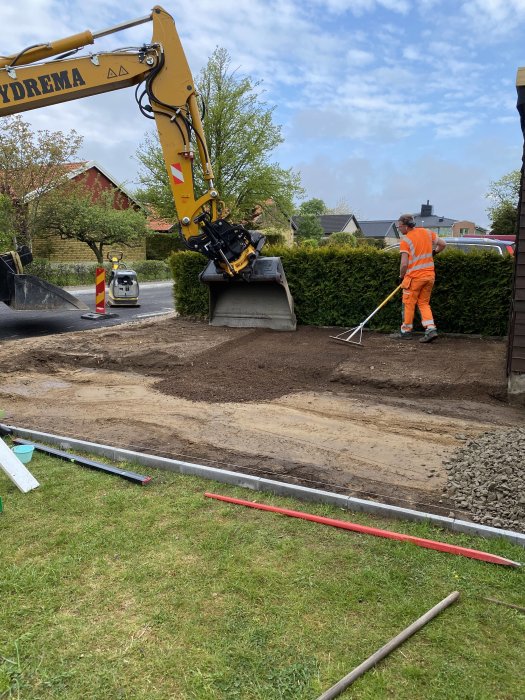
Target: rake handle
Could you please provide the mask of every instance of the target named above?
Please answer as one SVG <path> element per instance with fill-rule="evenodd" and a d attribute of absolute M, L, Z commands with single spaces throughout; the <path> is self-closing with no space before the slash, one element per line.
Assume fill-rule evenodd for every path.
<path fill-rule="evenodd" d="M 400 290 L 402 286 L 400 283 L 384 300 L 360 325 L 362 327 L 385 305 L 389 302 L 392 297 Z"/>

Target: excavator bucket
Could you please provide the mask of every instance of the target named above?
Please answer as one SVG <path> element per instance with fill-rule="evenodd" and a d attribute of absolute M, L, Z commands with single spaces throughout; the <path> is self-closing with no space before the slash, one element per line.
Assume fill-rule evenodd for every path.
<path fill-rule="evenodd" d="M 24 264 L 31 262 L 32 258 L 31 254 L 27 248 L 22 248 L 16 253 L 9 253 L 0 255 L 0 300 L 12 309 L 22 311 L 44 311 L 89 310 L 85 304 L 64 290 L 35 276 L 19 272 Z"/>
<path fill-rule="evenodd" d="M 209 325 L 254 328 L 267 328 L 277 330 L 292 331 L 296 330 L 296 319 L 293 308 L 293 300 L 290 293 L 281 260 L 277 257 L 258 257 L 254 262 L 249 278 L 236 277 L 232 279 L 217 269 L 214 262 L 210 261 L 200 277 L 201 281 L 209 287 Z"/>
<path fill-rule="evenodd" d="M 74 310 L 87 311 L 88 307 L 81 301 L 64 290 L 35 276 L 22 274 L 11 275 L 9 279 L 10 292 L 8 300 L 2 299 L 12 310 L 29 311 L 59 311 Z"/>

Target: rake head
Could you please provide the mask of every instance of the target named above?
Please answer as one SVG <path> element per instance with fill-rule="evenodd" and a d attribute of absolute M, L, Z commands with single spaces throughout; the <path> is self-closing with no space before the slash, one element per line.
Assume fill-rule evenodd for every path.
<path fill-rule="evenodd" d="M 340 334 L 336 336 L 330 336 L 330 338 L 337 340 L 341 342 L 349 343 L 358 345 L 362 345 L 362 335 L 364 323 L 358 326 L 347 330 Z"/>

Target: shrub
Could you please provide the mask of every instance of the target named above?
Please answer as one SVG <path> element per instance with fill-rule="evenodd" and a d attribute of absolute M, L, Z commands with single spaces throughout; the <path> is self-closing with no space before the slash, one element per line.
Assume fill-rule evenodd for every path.
<path fill-rule="evenodd" d="M 299 323 L 310 325 L 350 327 L 360 324 L 386 297 L 397 285 L 400 256 L 370 247 L 355 248 L 328 246 L 317 248 L 302 247 L 288 248 L 282 246 L 265 248 L 265 255 L 281 257 Z M 494 256 L 484 252 L 467 254 L 453 251 L 436 257 L 437 282 L 432 299 L 432 306 L 440 331 L 452 333 L 467 333 L 491 336 L 504 336 L 507 332 L 512 286 L 514 259 L 510 256 Z M 175 291 L 178 311 L 183 315 L 207 316 L 208 311 L 207 289 L 198 279 L 207 262 L 203 255 L 187 252 L 172 254 L 170 262 L 175 281 Z M 369 327 L 379 330 L 394 330 L 399 327 L 401 314 L 401 299 L 400 295 L 388 304 L 372 319 Z"/>
<path fill-rule="evenodd" d="M 68 286 L 79 286 L 95 284 L 96 270 L 100 266 L 95 263 L 53 263 L 44 259 L 36 258 L 26 268 L 27 273 L 38 277 L 44 280 L 61 287 Z M 166 262 L 158 261 L 137 261 L 129 266 L 136 271 L 139 282 L 171 279 L 170 268 Z M 111 264 L 108 262 L 103 265 L 106 271 L 106 278 L 108 281 Z"/>
<path fill-rule="evenodd" d="M 265 236 L 266 240 L 265 246 L 272 245 L 285 245 L 287 241 L 287 231 L 285 230 L 274 227 L 268 227 L 260 230 L 260 233 Z"/>
<path fill-rule="evenodd" d="M 172 278 L 170 267 L 167 261 L 155 260 L 147 260 L 143 261 L 137 261 L 129 266 L 136 271 L 139 281 L 144 281 L 167 280 Z"/>
<path fill-rule="evenodd" d="M 383 249 L 385 246 L 385 240 L 383 239 L 366 238 L 362 236 L 357 238 L 357 246 L 364 247 L 371 247 L 377 249 Z"/>
<path fill-rule="evenodd" d="M 178 232 L 172 233 L 151 233 L 146 236 L 146 260 L 167 260 L 172 252 L 180 250 L 186 250 L 186 247 Z"/>
<path fill-rule="evenodd" d="M 315 248 L 319 247 L 320 243 L 320 239 L 314 238 L 307 238 L 305 239 L 299 239 L 298 238 L 297 243 L 299 247 L 310 248 Z"/>
<path fill-rule="evenodd" d="M 39 258 L 35 258 L 26 268 L 27 273 L 33 275 L 58 286 L 81 285 L 95 284 L 96 270 L 99 265 L 96 263 L 52 263 L 48 260 Z"/>
<path fill-rule="evenodd" d="M 176 310 L 183 316 L 195 316 L 204 317 L 208 315 L 208 291 L 207 286 L 200 282 L 199 275 L 205 268 L 208 261 L 206 257 L 200 253 L 189 251 L 172 252 L 168 262 L 171 268 L 174 280 L 174 291 Z"/>
<path fill-rule="evenodd" d="M 345 246 L 356 247 L 357 243 L 356 235 L 348 232 L 335 232 L 329 236 L 322 239 L 319 244 L 321 246 Z"/>

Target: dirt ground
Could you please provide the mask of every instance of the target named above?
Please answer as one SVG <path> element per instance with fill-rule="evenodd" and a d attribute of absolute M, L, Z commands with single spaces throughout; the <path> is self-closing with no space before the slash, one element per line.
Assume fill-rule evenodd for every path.
<path fill-rule="evenodd" d="M 441 461 L 478 433 L 523 425 L 524 410 L 506 404 L 505 342 L 495 340 L 443 337 L 433 344 L 392 340 L 388 335 L 364 332 L 362 347 L 330 339 L 343 329 L 300 327 L 294 332 L 210 327 L 206 322 L 186 320 L 173 316 L 113 328 L 3 342 L 0 355 L 0 405 L 8 424 L 235 470 L 448 515 L 452 507 L 442 496 L 447 474 Z"/>

